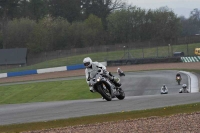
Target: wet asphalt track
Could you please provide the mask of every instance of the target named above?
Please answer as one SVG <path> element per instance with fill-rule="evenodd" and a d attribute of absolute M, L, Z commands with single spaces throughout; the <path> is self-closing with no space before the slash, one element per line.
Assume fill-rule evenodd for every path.
<path fill-rule="evenodd" d="M 126 76 L 121 79 L 123 85 L 122 86 L 125 92 L 126 96 L 124 100 L 113 99 L 113 101 L 109 102 L 101 99 L 83 100 L 64 101 L 56 102 L 51 102 L 35 103 L 0 105 L 0 125 L 4 125 L 18 123 L 22 123 L 53 120 L 61 119 L 91 115 L 125 111 L 146 109 L 177 105 L 182 104 L 186 104 L 191 103 L 200 102 L 200 93 L 179 94 L 178 92 L 181 87 L 175 80 L 175 76 L 177 71 L 170 71 L 166 70 L 164 71 L 154 71 L 132 72 L 126 73 Z M 169 94 L 165 95 L 160 95 L 160 87 L 164 84 L 166 84 L 169 90 Z M 187 74 L 182 74 L 182 83 L 188 84 Z M 62 78 L 63 79 L 55 79 L 58 80 L 67 80 Z M 74 77 L 77 78 L 85 78 L 83 77 Z M 48 79 L 43 81 L 49 81 Z M 34 81 L 37 82 L 42 82 L 40 81 Z"/>

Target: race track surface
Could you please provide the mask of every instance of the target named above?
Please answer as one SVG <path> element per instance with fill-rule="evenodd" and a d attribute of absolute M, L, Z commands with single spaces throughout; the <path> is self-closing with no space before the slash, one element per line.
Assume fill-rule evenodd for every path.
<path fill-rule="evenodd" d="M 154 71 L 132 72 L 127 72 L 125 78 L 124 76 L 121 80 L 123 84 L 122 86 L 125 92 L 126 96 L 124 100 L 113 99 L 112 101 L 108 102 L 99 98 L 100 99 L 82 100 L 65 101 L 55 102 L 32 103 L 22 104 L 18 104 L 0 105 L 0 125 L 4 125 L 18 123 L 23 123 L 32 122 L 53 120 L 92 115 L 99 114 L 104 114 L 108 113 L 126 111 L 146 109 L 177 105 L 182 104 L 186 104 L 191 103 L 200 102 L 200 93 L 179 94 L 178 92 L 182 85 L 177 85 L 177 82 L 175 80 L 175 76 L 177 71 L 165 70 L 163 71 Z M 163 95 L 160 94 L 160 87 L 164 84 L 166 84 L 169 90 L 169 94 Z M 182 74 L 182 79 L 183 77 L 182 83 L 189 83 L 186 75 Z M 58 80 L 57 78 L 53 80 Z"/>

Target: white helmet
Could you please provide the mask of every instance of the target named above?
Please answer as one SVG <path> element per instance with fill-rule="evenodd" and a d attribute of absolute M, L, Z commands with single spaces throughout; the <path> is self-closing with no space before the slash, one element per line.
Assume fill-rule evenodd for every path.
<path fill-rule="evenodd" d="M 185 88 L 188 86 L 185 84 L 183 84 L 182 87 Z"/>
<path fill-rule="evenodd" d="M 83 62 L 84 66 L 88 68 L 89 67 L 92 65 L 92 61 L 90 57 L 85 57 L 87 58 L 84 58 Z"/>

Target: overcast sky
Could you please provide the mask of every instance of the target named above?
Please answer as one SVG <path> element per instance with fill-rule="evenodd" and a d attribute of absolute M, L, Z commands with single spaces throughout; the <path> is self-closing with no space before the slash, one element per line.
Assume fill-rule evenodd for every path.
<path fill-rule="evenodd" d="M 132 4 L 132 6 L 133 6 L 137 5 L 135 6 L 140 7 L 143 9 L 158 9 L 160 7 L 167 6 L 174 11 L 174 13 L 178 15 L 178 16 L 182 16 L 181 15 L 186 17 L 187 18 L 189 17 L 190 13 L 194 8 L 198 8 L 200 11 L 200 0 L 125 0 L 128 4 Z"/>

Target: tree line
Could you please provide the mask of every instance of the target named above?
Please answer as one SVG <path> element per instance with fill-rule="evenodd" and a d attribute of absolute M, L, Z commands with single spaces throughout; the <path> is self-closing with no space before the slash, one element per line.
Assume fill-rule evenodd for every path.
<path fill-rule="evenodd" d="M 18 48 L 25 47 L 29 49 L 29 51 L 37 53 L 38 52 L 65 49 L 86 47 L 91 46 L 95 46 L 119 43 L 121 43 L 151 41 L 168 41 L 177 39 L 177 37 L 194 35 L 200 33 L 200 12 L 197 8 L 192 11 L 189 18 L 185 18 L 184 16 L 177 16 L 173 11 L 173 10 L 167 7 L 163 7 L 153 10 L 152 9 L 146 10 L 136 6 L 128 5 L 122 0 L 0 0 L 0 48 Z"/>

